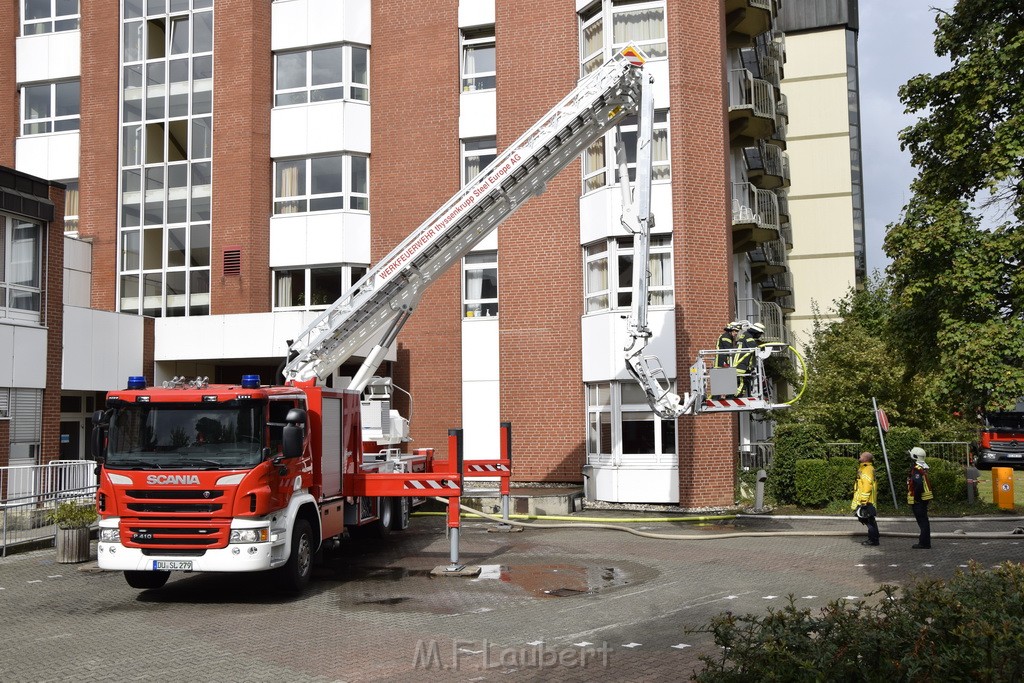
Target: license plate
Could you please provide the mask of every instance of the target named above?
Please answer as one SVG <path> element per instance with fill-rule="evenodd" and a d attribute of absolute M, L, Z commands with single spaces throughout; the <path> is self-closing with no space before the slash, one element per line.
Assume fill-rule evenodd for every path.
<path fill-rule="evenodd" d="M 161 570 L 192 571 L 192 561 L 178 561 L 154 560 L 152 570 Z"/>
<path fill-rule="evenodd" d="M 1010 454 L 1006 456 L 1011 459 L 1021 459 L 1024 455 L 1024 454 Z"/>

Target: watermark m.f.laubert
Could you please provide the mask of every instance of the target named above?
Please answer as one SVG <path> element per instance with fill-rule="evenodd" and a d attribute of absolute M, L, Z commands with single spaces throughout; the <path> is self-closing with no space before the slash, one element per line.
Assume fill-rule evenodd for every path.
<path fill-rule="evenodd" d="M 463 640 L 457 639 L 452 642 L 450 655 L 447 659 L 440 643 L 435 640 L 418 640 L 413 654 L 413 669 L 456 671 L 462 669 L 484 670 L 496 667 L 519 669 L 585 668 L 589 666 L 607 668 L 611 649 L 606 642 L 599 645 L 550 647 L 542 643 L 521 647 L 501 647 L 486 640 Z"/>

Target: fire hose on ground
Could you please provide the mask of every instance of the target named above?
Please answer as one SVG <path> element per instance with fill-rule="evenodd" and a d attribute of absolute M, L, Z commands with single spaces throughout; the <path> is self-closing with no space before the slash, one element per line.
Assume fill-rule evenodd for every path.
<path fill-rule="evenodd" d="M 620 531 L 646 538 L 661 540 L 718 540 L 734 538 L 767 537 L 849 537 L 862 536 L 865 532 L 856 529 L 846 530 L 817 530 L 751 531 L 705 534 L 673 534 L 655 533 L 623 526 L 624 523 L 728 521 L 739 518 L 763 518 L 762 516 L 733 514 L 690 517 L 646 518 L 614 518 L 606 521 L 602 518 L 547 515 L 510 515 L 508 519 L 460 504 L 460 511 L 497 523 L 529 529 L 598 529 Z M 1024 527 L 1019 526 L 1008 532 L 967 532 L 960 530 L 952 532 L 931 532 L 932 538 L 949 539 L 977 538 L 981 539 L 1006 538 L 1024 535 Z M 781 520 L 827 519 L 841 522 L 844 518 L 812 516 L 786 516 L 771 518 Z M 962 521 L 990 521 L 994 518 L 934 518 L 931 522 Z M 918 532 L 889 532 L 880 534 L 885 537 L 918 538 Z M 518 521 L 523 518 L 534 520 L 556 520 L 560 523 L 540 523 Z M 447 515 L 447 512 L 417 512 L 417 516 Z M 996 518 L 1000 521 L 1021 521 L 1024 517 Z M 449 500 L 441 497 L 432 499 L 447 505 Z"/>

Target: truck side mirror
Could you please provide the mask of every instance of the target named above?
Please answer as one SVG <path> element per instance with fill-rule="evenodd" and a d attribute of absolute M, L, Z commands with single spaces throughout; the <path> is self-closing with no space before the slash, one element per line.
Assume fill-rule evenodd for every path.
<path fill-rule="evenodd" d="M 306 418 L 306 411 L 296 408 L 292 408 L 288 413 L 286 417 L 287 424 L 283 427 L 282 442 L 282 449 L 284 457 L 288 458 L 301 456 L 303 448 L 303 434 Z"/>
<path fill-rule="evenodd" d="M 104 411 L 98 410 L 93 413 L 92 419 L 93 425 L 93 429 L 91 433 L 91 447 L 93 458 L 97 463 L 101 463 L 105 461 L 105 455 L 106 437 L 108 421 Z"/>

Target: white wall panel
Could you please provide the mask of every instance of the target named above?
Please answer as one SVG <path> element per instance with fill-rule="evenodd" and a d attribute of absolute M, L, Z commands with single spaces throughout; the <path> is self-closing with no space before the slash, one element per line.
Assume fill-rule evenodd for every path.
<path fill-rule="evenodd" d="M 354 102 L 332 101 L 314 104 L 274 108 L 271 112 L 271 156 L 275 158 L 295 157 L 343 151 L 370 154 L 370 105 Z"/>
<path fill-rule="evenodd" d="M 612 236 L 622 236 L 626 234 L 621 225 L 622 202 L 620 189 L 617 185 L 588 193 L 580 198 L 580 244 L 586 244 Z M 661 182 L 651 186 L 651 210 L 656 219 L 653 233 L 672 233 L 673 221 L 671 186 L 670 182 Z"/>
<path fill-rule="evenodd" d="M 496 90 L 491 90 L 460 93 L 459 132 L 460 139 L 467 139 L 485 137 L 494 137 L 496 133 Z"/>
<path fill-rule="evenodd" d="M 48 331 L 44 328 L 21 326 L 14 326 L 13 333 L 13 354 L 7 362 L 13 364 L 12 386 L 27 388 L 37 388 L 41 389 L 46 387 L 46 368 Z"/>
<path fill-rule="evenodd" d="M 493 25 L 495 22 L 495 4 L 494 0 L 460 0 L 458 12 L 458 22 L 460 28 Z"/>
<path fill-rule="evenodd" d="M 60 80 L 80 77 L 80 30 L 19 37 L 16 40 L 16 76 L 18 83 L 25 83 Z"/>
<path fill-rule="evenodd" d="M 98 391 L 108 390 L 122 386 L 129 375 L 140 375 L 144 373 L 143 353 L 144 339 L 144 319 L 138 316 L 89 309 L 85 307 L 64 306 L 62 390 Z"/>
<path fill-rule="evenodd" d="M 342 42 L 370 44 L 370 0 L 279 0 L 272 5 L 272 29 L 271 44 L 274 51 L 285 50 L 312 45 Z"/>
<path fill-rule="evenodd" d="M 281 215 L 272 217 L 270 224 L 270 267 L 277 268 L 333 263 L 370 263 L 370 215 L 342 212 L 319 214 Z"/>
<path fill-rule="evenodd" d="M 14 372 L 14 333 L 17 326 L 5 324 L 0 324 L 0 387 L 9 387 L 13 386 Z"/>
<path fill-rule="evenodd" d="M 69 132 L 21 137 L 16 139 L 16 169 L 25 173 L 52 180 L 79 178 L 79 155 L 80 135 L 78 131 Z"/>
<path fill-rule="evenodd" d="M 629 380 L 630 376 L 625 369 L 623 350 L 627 340 L 625 321 L 621 318 L 623 311 L 606 312 L 582 316 L 582 332 L 583 344 L 582 373 L 584 382 L 606 381 L 612 379 Z M 649 325 L 653 334 L 644 354 L 657 356 L 669 379 L 675 378 L 676 359 L 675 328 L 675 314 L 673 310 L 649 310 Z M 715 339 L 708 339 L 709 348 L 714 343 Z"/>
<path fill-rule="evenodd" d="M 464 320 L 462 324 L 462 400 L 464 451 L 467 459 L 487 459 L 500 457 L 500 408 L 499 353 L 499 323 L 497 319 L 485 320 Z"/>

